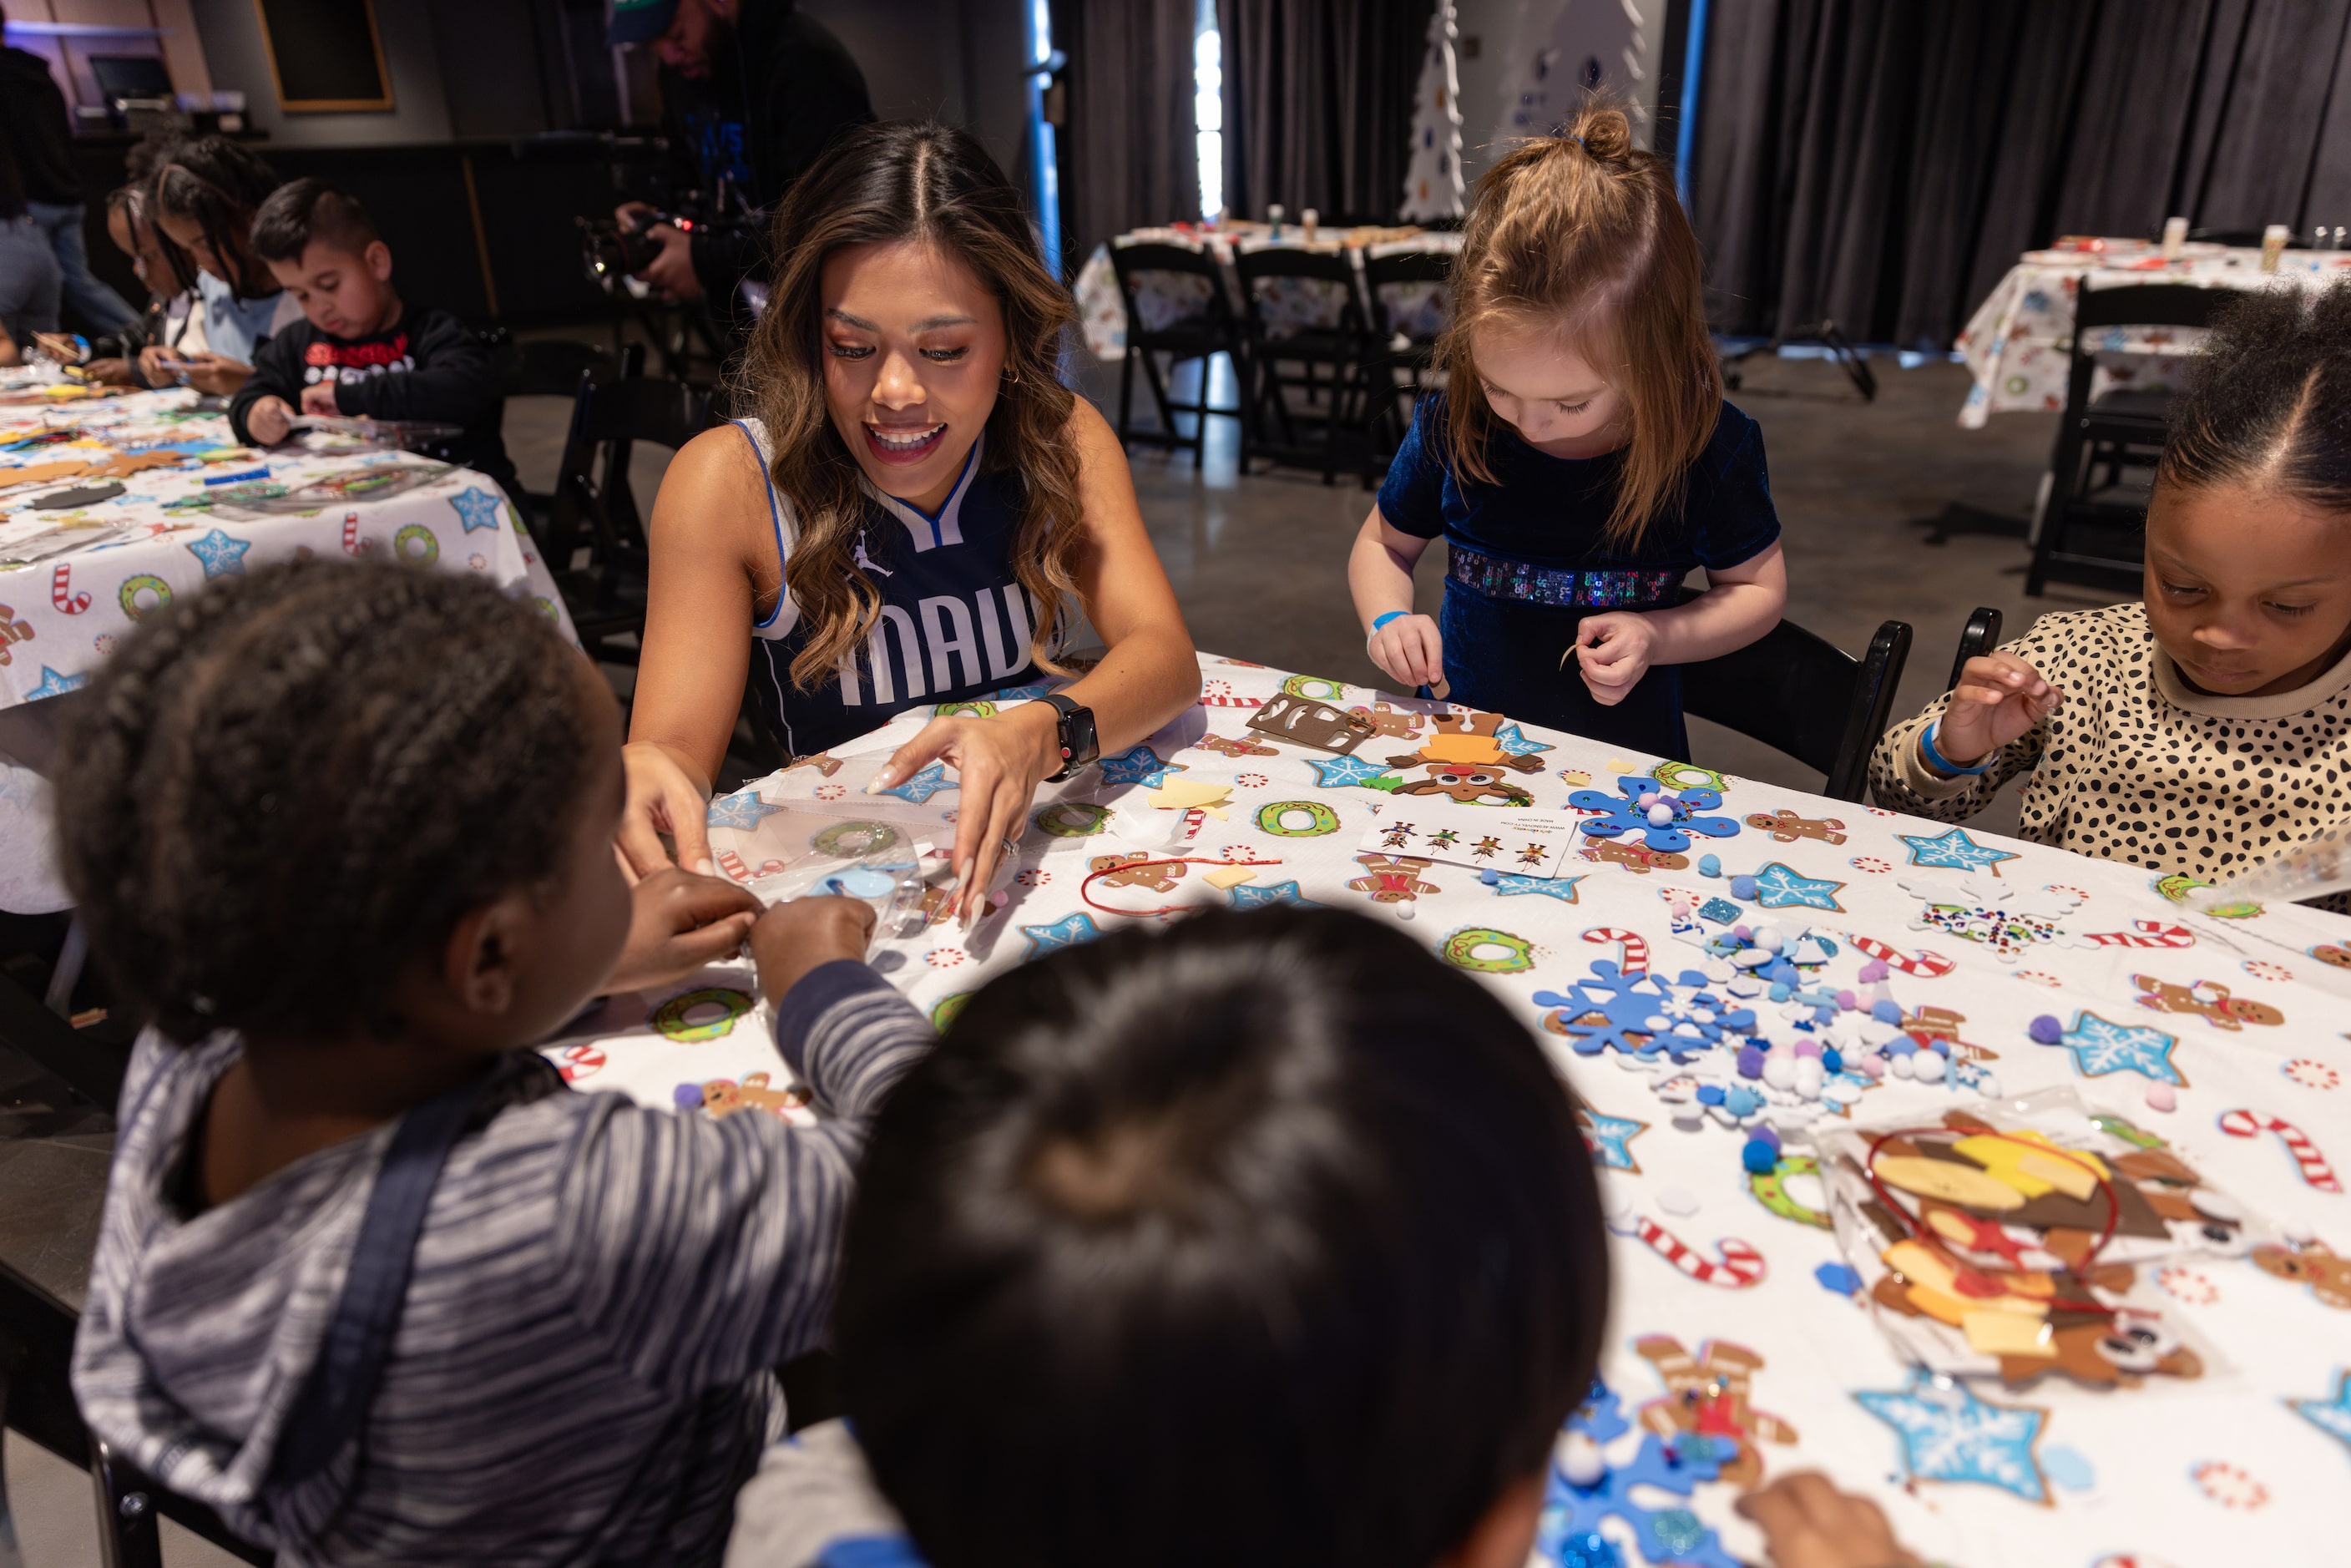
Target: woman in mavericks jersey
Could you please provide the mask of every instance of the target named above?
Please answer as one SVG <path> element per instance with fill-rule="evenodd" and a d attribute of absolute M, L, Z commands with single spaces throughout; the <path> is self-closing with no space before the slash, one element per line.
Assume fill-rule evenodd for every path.
<path fill-rule="evenodd" d="M 795 183 L 778 212 L 776 287 L 747 354 L 737 402 L 758 412 L 689 442 L 670 466 L 652 517 L 650 604 L 627 759 L 629 800 L 620 843 L 640 874 L 667 862 L 656 834 L 669 832 L 684 865 L 707 871 L 705 801 L 733 728 L 747 675 L 775 737 L 797 757 L 823 752 L 913 706 L 960 702 L 1061 670 L 1052 657 L 1073 598 L 1109 651 L 1061 703 L 1028 702 L 991 717 L 937 717 L 889 759 L 883 782 L 897 783 L 942 758 L 958 770 L 961 794 L 954 854 L 967 915 L 978 908 L 1006 839 L 1016 835 L 1038 782 L 1092 755 L 1131 747 L 1197 699 L 1198 668 L 1176 601 L 1142 523 L 1122 447 L 1100 413 L 1058 381 L 1057 356 L 1073 306 L 1042 266 L 1020 201 L 976 139 L 938 124 L 894 122 L 850 132 Z"/>

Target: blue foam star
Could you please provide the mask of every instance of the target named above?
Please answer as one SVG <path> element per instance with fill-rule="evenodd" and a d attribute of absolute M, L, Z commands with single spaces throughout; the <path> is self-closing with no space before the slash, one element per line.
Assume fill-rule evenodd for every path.
<path fill-rule="evenodd" d="M 1782 862 L 1771 862 L 1756 873 L 1757 903 L 1766 908 L 1802 906 L 1844 913 L 1833 894 L 1845 884 L 1840 881 L 1803 877 Z"/>
<path fill-rule="evenodd" d="M 1307 758 L 1309 765 L 1317 770 L 1317 786 L 1327 789 L 1369 785 L 1387 772 L 1384 766 L 1356 757 L 1338 757 L 1330 758 Z"/>
<path fill-rule="evenodd" d="M 2332 1401 L 2308 1400 L 2287 1401 L 2296 1413 L 2347 1445 L 2351 1445 L 2351 1373 L 2342 1374 L 2336 1396 Z"/>
<path fill-rule="evenodd" d="M 1149 788 L 1161 788 L 1168 772 L 1187 770 L 1187 765 L 1164 760 L 1148 745 L 1139 745 L 1115 757 L 1102 758 L 1100 765 L 1104 782 L 1114 784 L 1137 784 Z"/>
<path fill-rule="evenodd" d="M 2077 1069 L 2084 1076 L 2099 1076 L 2134 1071 L 2151 1080 L 2185 1087 L 2187 1082 L 2169 1058 L 2177 1038 L 2147 1026 L 2116 1024 L 2086 1010 L 2078 1011 L 2074 1027 L 2062 1032 L 2060 1043 L 2073 1053 Z"/>
<path fill-rule="evenodd" d="M 54 696 L 80 688 L 87 684 L 90 676 L 86 673 L 64 676 L 44 664 L 42 667 L 42 680 L 37 685 L 26 694 L 26 700 L 30 701 Z"/>
<path fill-rule="evenodd" d="M 234 538 L 216 528 L 200 538 L 184 545 L 203 563 L 207 579 L 244 573 L 243 557 L 251 548 L 251 542 Z"/>
<path fill-rule="evenodd" d="M 1541 878 L 1519 874 L 1500 874 L 1494 885 L 1498 896 L 1537 894 L 1548 896 L 1571 904 L 1579 903 L 1576 884 L 1585 878 L 1580 876 Z"/>
<path fill-rule="evenodd" d="M 1853 1396 L 1863 1407 L 1897 1430 L 1903 1443 L 1905 1466 L 1917 1479 L 1993 1485 L 2033 1502 L 2047 1501 L 2047 1486 L 2033 1449 L 2047 1416 L 2035 1408 L 1998 1406 L 1980 1400 L 1963 1383 L 1951 1385 L 1959 1402 L 1921 1396 L 1928 1376 L 1920 1372 L 1908 1391 L 1857 1393 Z"/>
<path fill-rule="evenodd" d="M 1099 937 L 1102 934 L 1088 913 L 1077 912 L 1052 925 L 1020 926 L 1020 930 L 1030 945 L 1025 959 L 1032 960 L 1050 952 L 1081 945 Z"/>
<path fill-rule="evenodd" d="M 1635 1119 L 1609 1116 L 1586 1109 L 1579 1112 L 1579 1121 L 1587 1146 L 1604 1168 L 1637 1172 L 1639 1167 L 1626 1147 L 1629 1139 L 1646 1130 L 1647 1124 Z"/>
<path fill-rule="evenodd" d="M 1691 832 L 1726 838 L 1739 833 L 1740 825 L 1729 818 L 1698 815 L 1720 806 L 1720 792 L 1702 788 L 1685 789 L 1677 796 L 1667 792 L 1655 778 L 1625 776 L 1618 779 L 1621 800 L 1596 789 L 1579 789 L 1570 796 L 1570 805 L 1579 810 L 1601 813 L 1580 823 L 1583 831 L 1593 836 L 1614 838 L 1626 833 L 1638 833 L 1649 850 L 1675 853 L 1689 847 Z M 1647 816 L 1655 805 L 1664 805 L 1671 815 L 1665 824 L 1652 824 Z M 1641 806 L 1638 799 L 1646 793 L 1659 796 L 1651 808 Z"/>
<path fill-rule="evenodd" d="M 1003 688 L 988 695 L 988 700 L 1006 703 L 1038 699 L 1047 695 L 1054 688 L 1048 681 Z"/>
<path fill-rule="evenodd" d="M 765 817 L 784 810 L 782 806 L 769 804 L 761 799 L 754 789 L 747 787 L 734 793 L 716 798 L 710 802 L 706 814 L 706 825 L 747 831 L 755 829 Z"/>
<path fill-rule="evenodd" d="M 1919 866 L 1944 867 L 1970 872 L 1989 867 L 2009 859 L 2019 858 L 2015 853 L 1975 842 L 1963 828 L 1955 827 L 1937 836 L 1896 834 L 1908 846 L 1912 864 Z"/>
<path fill-rule="evenodd" d="M 1248 909 L 1283 904 L 1311 908 L 1323 907 L 1303 897 L 1299 883 L 1294 880 L 1262 887 L 1245 884 L 1237 885 L 1230 890 L 1231 906 L 1236 909 Z"/>
<path fill-rule="evenodd" d="M 935 763 L 925 768 L 898 786 L 877 791 L 879 795 L 899 798 L 916 804 L 925 803 L 934 794 L 946 790 L 959 789 L 959 784 L 946 780 L 944 765 Z"/>
<path fill-rule="evenodd" d="M 485 529 L 495 530 L 499 527 L 500 498 L 475 487 L 470 487 L 448 499 L 459 515 L 465 533 Z"/>
<path fill-rule="evenodd" d="M 1510 724 L 1497 727 L 1493 738 L 1495 743 L 1505 755 L 1515 756 L 1532 755 L 1555 749 L 1551 744 L 1535 742 L 1525 737 L 1518 725 Z"/>

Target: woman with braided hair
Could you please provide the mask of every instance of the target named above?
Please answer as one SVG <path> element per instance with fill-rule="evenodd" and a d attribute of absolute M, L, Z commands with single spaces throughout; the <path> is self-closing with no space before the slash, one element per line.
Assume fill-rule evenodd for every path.
<path fill-rule="evenodd" d="M 250 249 L 249 235 L 255 213 L 281 182 L 268 164 L 251 151 L 224 137 L 209 136 L 168 144 L 157 156 L 145 203 L 155 225 L 196 265 L 204 349 L 186 354 L 154 346 L 141 352 L 141 368 L 153 386 L 183 382 L 210 394 L 231 395 L 250 377 L 256 350 L 278 329 L 302 319 L 300 306 Z"/>
<path fill-rule="evenodd" d="M 1060 379 L 1060 357 L 1075 307 L 1043 264 L 1020 198 L 968 131 L 904 120 L 848 131 L 795 182 L 777 214 L 775 285 L 741 373 L 735 402 L 753 413 L 689 442 L 668 470 L 650 525 L 651 573 L 644 648 L 633 702 L 624 851 L 640 872 L 666 863 L 665 831 L 686 866 L 708 862 L 705 806 L 748 685 L 775 738 L 794 756 L 815 756 L 921 704 L 942 715 L 890 758 L 876 785 L 893 787 L 937 759 L 958 769 L 956 912 L 976 918 L 1005 842 L 1019 832 L 1037 785 L 1137 744 L 1197 700 L 1198 665 L 1176 599 L 1144 527 L 1121 445 L 1104 419 Z M 983 717 L 956 712 L 1000 689 L 1071 672 L 1058 651 L 1080 612 L 1108 652 L 1066 690 Z"/>
<path fill-rule="evenodd" d="M 151 613 L 94 678 L 67 737 L 57 789 L 63 868 L 119 1000 L 151 1019 L 127 1075 L 105 1215 L 74 1359 L 75 1391 L 90 1428 L 171 1490 L 208 1503 L 240 1534 L 303 1563 L 716 1563 L 735 1490 L 784 1421 L 774 1366 L 817 1341 L 863 1121 L 931 1037 L 927 1022 L 862 963 L 872 911 L 852 899 L 803 899 L 760 915 L 741 889 L 673 870 L 630 887 L 611 847 L 624 797 L 617 706 L 590 664 L 536 612 L 478 580 L 381 565 L 303 560 L 256 570 Z M 812 1130 L 765 1116 L 683 1117 L 611 1094 L 575 1094 L 533 1050 L 598 990 L 675 979 L 747 938 L 787 1058 L 833 1118 Z"/>

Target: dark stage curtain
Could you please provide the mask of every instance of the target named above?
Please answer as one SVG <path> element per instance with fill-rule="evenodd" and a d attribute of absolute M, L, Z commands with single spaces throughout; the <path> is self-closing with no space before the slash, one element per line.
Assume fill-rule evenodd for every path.
<path fill-rule="evenodd" d="M 1055 45 L 1066 53 L 1067 119 L 1060 132 L 1065 266 L 1073 274 L 1096 245 L 1134 227 L 1198 218 L 1200 209 L 1194 103 L 1193 62 L 1196 19 L 1196 0 L 1051 0 L 1051 22 Z"/>
<path fill-rule="evenodd" d="M 1391 218 L 1402 201 L 1415 93 L 1435 0 L 1217 0 L 1223 54 L 1225 185 L 1228 210 L 1237 216 L 1262 218 L 1269 204 L 1280 203 L 1292 217 L 1312 206 L 1327 220 Z"/>
<path fill-rule="evenodd" d="M 1831 318 L 1853 340 L 1944 347 L 2021 252 L 2068 233 L 2151 235 L 2173 214 L 2211 229 L 2351 223 L 2351 59 L 2345 47 L 2351 0 L 1713 0 L 1700 107 L 1691 214 L 1708 259 L 1709 302 L 1718 329 L 1740 334 L 1801 333 Z"/>

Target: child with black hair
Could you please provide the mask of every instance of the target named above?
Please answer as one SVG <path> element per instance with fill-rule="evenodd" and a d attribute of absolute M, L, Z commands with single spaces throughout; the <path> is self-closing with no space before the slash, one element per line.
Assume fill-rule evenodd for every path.
<path fill-rule="evenodd" d="M 2217 320 L 2174 402 L 2147 514 L 2142 601 L 2042 617 L 2023 638 L 1967 664 L 1955 690 L 1883 737 L 1871 760 L 1872 788 L 1880 804 L 1952 822 L 1972 816 L 2011 778 L 2029 773 L 2019 831 L 2032 841 L 2217 884 L 2351 819 L 2351 280 L 2310 298 L 2288 288 L 2251 294 Z M 2351 913 L 2351 894 L 2315 901 Z"/>
<path fill-rule="evenodd" d="M 221 136 L 208 136 L 164 143 L 155 152 L 147 206 L 153 222 L 195 265 L 205 348 L 190 353 L 150 346 L 141 355 L 141 370 L 152 386 L 183 382 L 209 394 L 233 395 L 249 376 L 260 344 L 301 316 L 299 307 L 252 253 L 247 237 L 256 212 L 280 182 L 274 170 L 251 150 Z"/>
<path fill-rule="evenodd" d="M 874 1105 L 929 1040 L 923 1018 L 860 961 L 872 917 L 857 901 L 811 898 L 750 918 L 739 890 L 676 873 L 628 888 L 612 843 L 624 795 L 616 705 L 593 669 L 535 609 L 467 576 L 313 559 L 254 570 L 149 615 L 95 676 L 66 740 L 57 789 L 63 865 L 100 963 L 126 1003 L 152 1016 L 123 1090 L 110 1186 L 74 1357 L 74 1388 L 89 1427 L 163 1486 L 214 1507 L 236 1531 L 301 1563 L 712 1563 L 722 1550 L 730 1498 L 785 1416 L 773 1368 L 821 1333 L 853 1160 Z M 530 1045 L 573 1016 L 598 985 L 674 974 L 742 941 L 746 926 L 786 1060 L 835 1118 L 811 1130 L 750 1115 L 715 1122 L 569 1090 Z"/>
<path fill-rule="evenodd" d="M 257 355 L 254 373 L 230 403 L 230 423 L 239 440 L 272 445 L 288 438 L 291 420 L 308 413 L 447 423 L 463 427 L 463 435 L 423 448 L 428 455 L 486 473 L 522 507 L 519 480 L 502 442 L 503 396 L 480 340 L 446 311 L 410 309 L 392 286 L 392 256 L 363 206 L 347 192 L 323 180 L 306 177 L 278 188 L 256 214 L 250 238 L 252 249 L 307 318 L 278 331 Z"/>
<path fill-rule="evenodd" d="M 1555 1436 L 1593 1385 L 1610 1278 L 1597 1187 L 1569 1092 L 1501 999 L 1398 932 L 1351 914 L 1284 909 L 1201 915 L 1164 932 L 1120 932 L 1009 972 L 977 992 L 877 1118 L 843 1256 L 836 1338 L 851 1424 L 811 1428 L 770 1454 L 740 1500 L 729 1564 L 804 1568 L 846 1538 L 905 1532 L 931 1568 L 1120 1568 L 1521 1567 L 1532 1539 Z"/>

